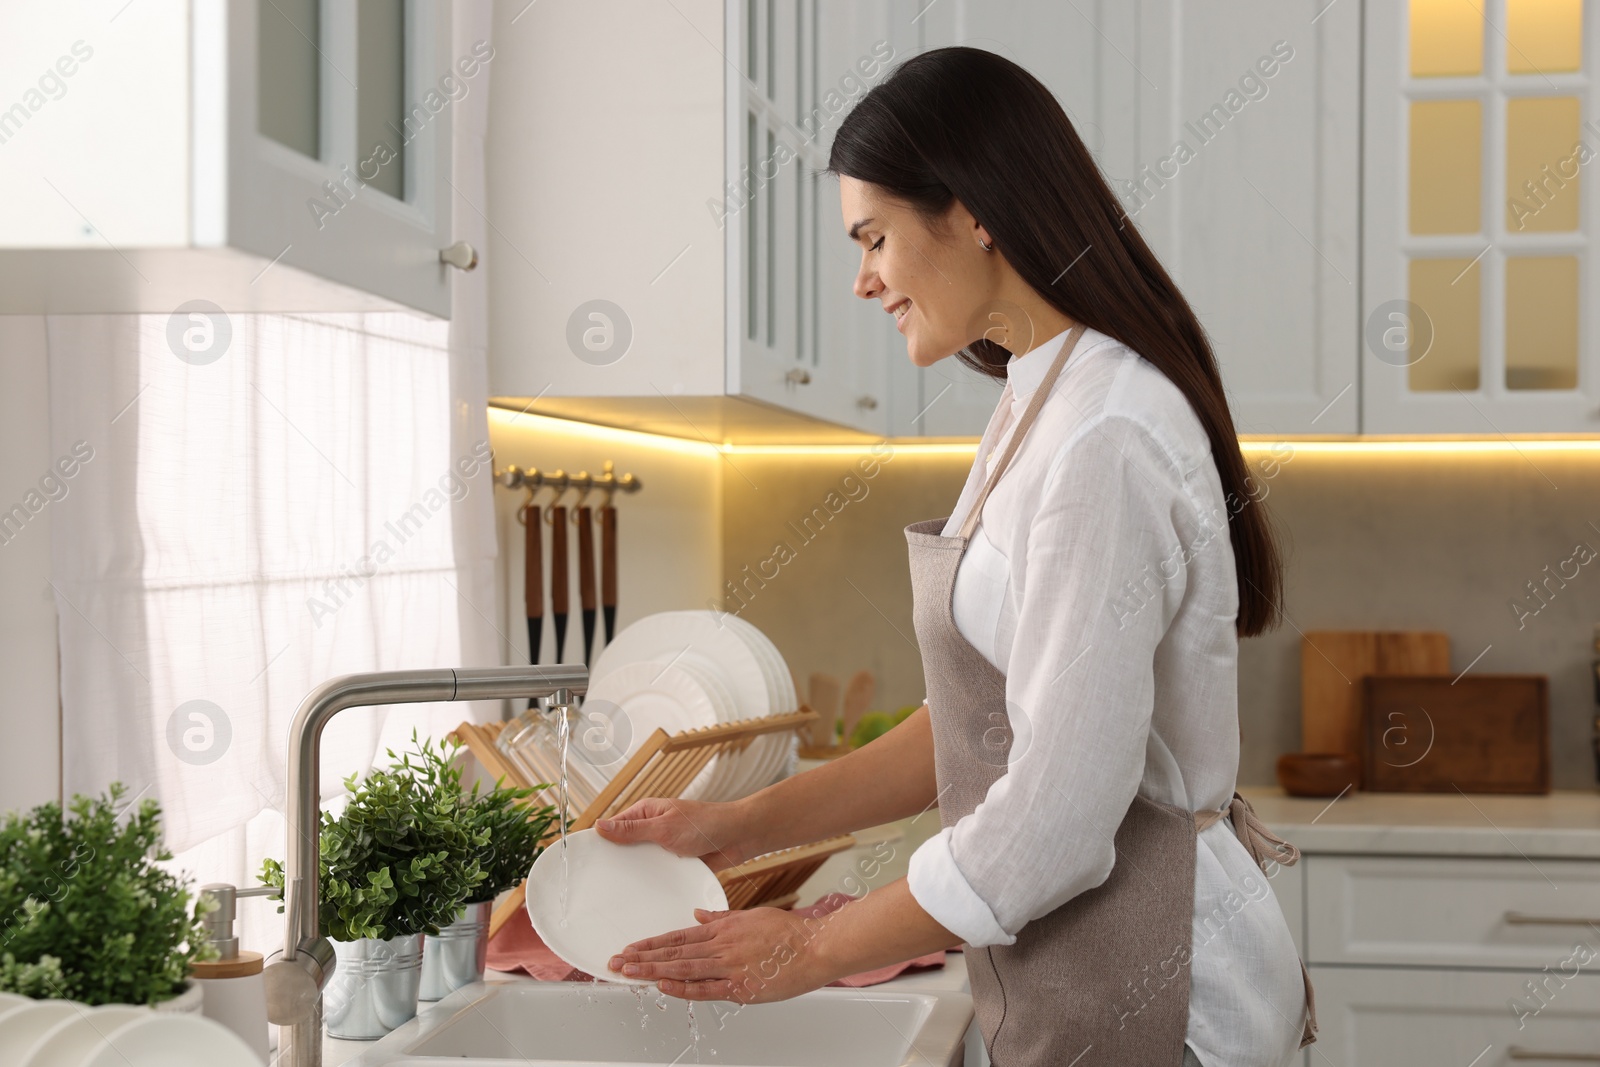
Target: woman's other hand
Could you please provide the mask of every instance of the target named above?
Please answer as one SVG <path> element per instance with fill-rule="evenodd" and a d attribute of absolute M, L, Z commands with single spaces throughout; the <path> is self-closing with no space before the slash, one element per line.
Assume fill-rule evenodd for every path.
<path fill-rule="evenodd" d="M 646 798 L 610 818 L 598 820 L 594 826 L 603 838 L 619 844 L 654 843 L 677 855 L 701 858 L 715 872 L 737 865 L 750 857 L 751 828 L 740 804 L 708 802 L 680 799 Z"/>

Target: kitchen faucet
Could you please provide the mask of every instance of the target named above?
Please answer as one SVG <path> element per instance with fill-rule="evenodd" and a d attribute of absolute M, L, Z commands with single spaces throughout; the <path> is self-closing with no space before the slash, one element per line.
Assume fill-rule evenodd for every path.
<path fill-rule="evenodd" d="M 292 723 L 288 756 L 284 901 L 286 928 L 284 948 L 270 957 L 264 972 L 269 1020 L 281 1027 L 277 1067 L 320 1067 L 322 1060 L 322 990 L 334 973 L 335 961 L 332 946 L 319 930 L 320 740 L 324 727 L 338 712 L 355 707 L 407 703 L 531 697 L 548 698 L 549 708 L 569 717 L 575 712 L 575 700 L 587 690 L 588 670 L 581 664 L 393 671 L 342 676 L 322 684 L 303 700 Z"/>

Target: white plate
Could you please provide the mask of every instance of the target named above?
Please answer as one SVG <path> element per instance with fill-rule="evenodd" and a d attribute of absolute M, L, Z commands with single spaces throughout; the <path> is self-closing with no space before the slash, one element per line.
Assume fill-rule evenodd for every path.
<path fill-rule="evenodd" d="M 681 793 L 685 798 L 714 801 L 727 798 L 729 785 L 739 771 L 742 754 L 724 754 L 712 758 L 707 767 L 707 774 L 698 778 Z M 696 679 L 705 690 L 717 712 L 719 722 L 735 721 L 737 715 L 732 696 L 714 668 L 691 655 L 686 655 L 677 662 L 676 666 Z"/>
<path fill-rule="evenodd" d="M 612 725 L 616 734 L 605 741 L 614 747 L 602 750 L 594 759 L 586 759 L 586 750 L 581 738 L 569 743 L 569 769 L 575 769 L 601 789 L 658 727 L 671 735 L 689 729 L 714 725 L 719 721 L 717 705 L 695 673 L 673 664 L 654 662 L 635 662 L 619 667 L 589 686 L 585 699 L 585 708 L 594 713 L 623 720 Z M 709 766 L 690 784 L 702 790 L 711 773 Z M 586 715 L 582 729 L 604 730 L 599 724 L 591 724 Z M 620 714 L 605 708 L 606 704 L 620 710 Z"/>
<path fill-rule="evenodd" d="M 11 1009 L 24 1006 L 31 1002 L 28 998 L 15 994 L 0 992 L 0 1015 L 3 1015 Z"/>
<path fill-rule="evenodd" d="M 744 772 L 731 788 L 729 799 L 736 799 L 753 793 L 766 784 L 783 758 L 782 739 L 771 735 L 760 735 L 747 747 Z M 768 714 L 776 714 L 783 710 L 782 688 L 777 677 L 773 658 L 769 653 L 770 643 L 756 626 L 730 613 L 717 617 L 718 624 L 736 632 L 750 648 L 761 668 L 767 691 Z"/>
<path fill-rule="evenodd" d="M 80 1067 L 89 1055 L 100 1048 L 103 1039 L 122 1026 L 148 1015 L 149 1009 L 124 1005 L 107 1005 L 93 1008 L 84 1008 L 82 1012 L 59 1022 L 42 1036 L 23 1057 L 20 1067 Z"/>
<path fill-rule="evenodd" d="M 22 1058 L 45 1033 L 59 1023 L 88 1011 L 86 1006 L 63 1000 L 31 1000 L 21 1006 L 13 1007 L 0 1014 L 0 1064 L 9 1065 L 20 1063 Z"/>
<path fill-rule="evenodd" d="M 773 695 L 763 663 L 739 626 L 726 624 L 734 616 L 714 611 L 669 611 L 647 616 L 620 632 L 599 656 L 591 672 L 591 692 L 595 682 L 630 663 L 645 661 L 675 662 L 691 656 L 714 672 L 726 685 L 733 701 L 737 720 L 771 714 Z M 724 800 L 746 795 L 744 787 L 761 773 L 756 761 L 768 746 L 753 744 L 735 761 L 737 769 L 729 768 L 725 788 L 719 781 L 719 795 Z"/>
<path fill-rule="evenodd" d="M 221 1024 L 197 1015 L 150 1012 L 147 1017 L 127 1023 L 113 1031 L 82 1063 L 81 1067 L 260 1067 L 260 1061 L 255 1052 L 238 1036 Z"/>
<path fill-rule="evenodd" d="M 745 620 L 729 615 L 726 622 L 744 635 L 765 667 L 771 691 L 773 714 L 786 713 L 799 709 L 799 701 L 788 666 L 774 643 L 757 627 Z M 798 737 L 792 733 L 787 735 L 764 735 L 764 759 L 745 784 L 747 794 L 794 773 L 797 759 Z"/>
<path fill-rule="evenodd" d="M 790 712 L 800 709 L 800 702 L 792 674 L 786 661 L 775 644 L 761 630 L 751 627 L 759 637 L 764 651 L 771 661 L 779 684 L 780 695 L 775 710 Z M 790 733 L 782 738 L 773 768 L 764 781 L 763 785 L 791 776 L 797 771 L 799 740 L 798 733 Z"/>
<path fill-rule="evenodd" d="M 770 694 L 761 664 L 744 636 L 719 621 L 720 613 L 708 611 L 673 611 L 647 616 L 617 634 L 614 641 L 602 651 L 591 672 L 591 685 L 626 664 L 648 661 L 671 662 L 683 655 L 691 653 L 714 666 L 731 693 L 739 719 L 770 714 Z"/>
<path fill-rule="evenodd" d="M 534 861 L 527 880 L 526 907 L 533 927 L 543 941 L 560 959 L 600 980 L 643 986 L 653 985 L 654 981 L 626 977 L 609 969 L 609 959 L 632 942 L 697 924 L 693 909 L 727 910 L 727 897 L 713 872 L 698 858 L 680 857 L 655 844 L 620 845 L 604 839 L 590 828 L 567 835 L 565 865 L 560 842 L 551 843 Z M 566 925 L 562 925 L 562 879 L 566 874 Z"/>

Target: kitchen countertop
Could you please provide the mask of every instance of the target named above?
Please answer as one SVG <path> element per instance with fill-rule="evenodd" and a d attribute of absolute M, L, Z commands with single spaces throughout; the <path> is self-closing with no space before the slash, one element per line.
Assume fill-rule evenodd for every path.
<path fill-rule="evenodd" d="M 1542 796 L 1368 793 L 1352 791 L 1337 799 L 1290 797 L 1274 787 L 1241 787 L 1241 791 L 1267 826 L 1306 853 L 1492 856 L 1600 859 L 1600 791 L 1558 791 Z"/>

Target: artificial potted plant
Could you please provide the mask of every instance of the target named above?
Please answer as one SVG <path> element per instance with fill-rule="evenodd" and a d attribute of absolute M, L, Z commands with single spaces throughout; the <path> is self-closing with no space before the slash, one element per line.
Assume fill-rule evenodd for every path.
<path fill-rule="evenodd" d="M 0 819 L 0 990 L 33 998 L 68 1000 L 91 1006 L 124 1004 L 182 1011 L 199 1010 L 200 989 L 187 979 L 191 962 L 212 956 L 201 921 L 203 903 L 191 894 L 186 881 L 159 866 L 173 857 L 162 846 L 159 804 L 147 799 L 130 813 L 122 810 L 126 787 L 114 782 L 100 798 L 75 795 L 65 811 L 52 802 Z"/>
<path fill-rule="evenodd" d="M 486 877 L 461 910 L 455 922 L 426 937 L 420 1000 L 437 1000 L 483 976 L 487 956 L 489 923 L 496 895 L 514 887 L 525 878 L 556 815 L 554 806 L 530 804 L 529 799 L 548 784 L 531 787 L 508 787 L 501 781 L 482 793 L 477 782 L 465 796 L 468 823 L 475 837 L 486 841 L 479 858 Z M 459 747 L 458 741 L 441 755 L 428 754 L 423 774 L 441 791 L 461 791 L 462 770 L 454 758 Z"/>
<path fill-rule="evenodd" d="M 391 766 L 344 780 L 349 800 L 337 819 L 326 811 L 321 814 L 319 920 L 338 957 L 334 975 L 324 992 L 324 1019 L 330 1036 L 353 1039 L 379 1038 L 416 1015 L 425 935 L 435 935 L 456 920 L 464 903 L 478 894 L 487 876 L 479 860 L 488 843 L 487 832 L 472 825 L 467 796 L 441 768 L 444 759 L 428 740 L 419 743 L 413 733 L 413 750 L 400 757 L 390 750 Z M 284 873 L 279 862 L 269 859 L 264 862 L 262 880 L 282 890 Z"/>

